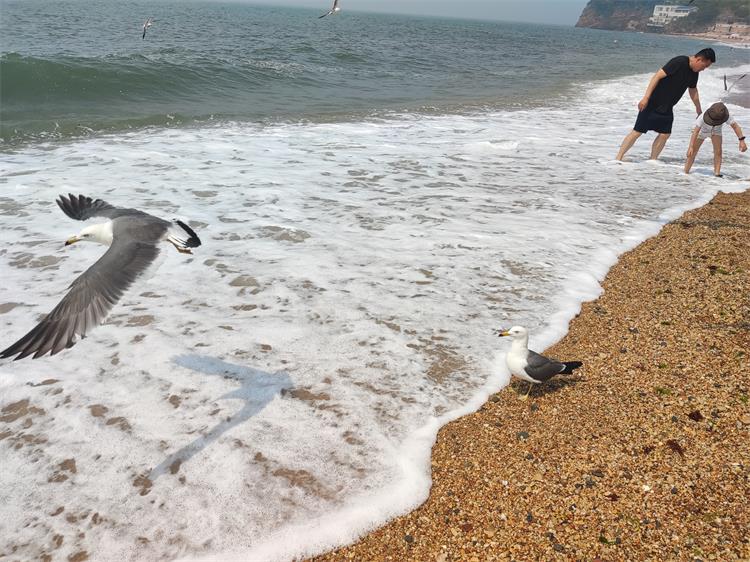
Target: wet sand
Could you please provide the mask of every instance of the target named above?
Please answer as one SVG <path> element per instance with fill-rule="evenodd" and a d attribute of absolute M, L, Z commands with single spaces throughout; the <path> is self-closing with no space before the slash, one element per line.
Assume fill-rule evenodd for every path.
<path fill-rule="evenodd" d="M 354 545 L 317 557 L 316 561 L 405 561 L 580 560 L 605 562 L 641 560 L 750 560 L 750 307 L 750 190 L 737 194 L 719 194 L 707 206 L 688 212 L 620 259 L 603 282 L 604 293 L 595 301 L 584 304 L 566 336 L 546 353 L 564 360 L 583 360 L 582 373 L 535 388 L 527 402 L 519 400 L 517 391 L 526 392 L 526 384 L 517 382 L 493 396 L 479 411 L 442 427 L 432 453 L 433 487 L 425 504 L 367 535 Z"/>

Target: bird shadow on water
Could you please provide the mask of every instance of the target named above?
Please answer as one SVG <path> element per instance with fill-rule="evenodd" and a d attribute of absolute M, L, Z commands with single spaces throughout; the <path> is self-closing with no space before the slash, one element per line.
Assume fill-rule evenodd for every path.
<path fill-rule="evenodd" d="M 205 433 L 167 457 L 149 473 L 149 478 L 152 481 L 168 472 L 175 474 L 181 465 L 206 448 L 228 431 L 245 422 L 258 413 L 284 390 L 292 387 L 293 383 L 287 372 L 270 373 L 244 366 L 229 363 L 213 357 L 196 355 L 181 355 L 174 358 L 173 362 L 177 365 L 211 376 L 218 376 L 235 381 L 241 386 L 217 399 L 241 399 L 244 403 L 240 410 L 228 417 L 223 417 L 221 422 Z"/>

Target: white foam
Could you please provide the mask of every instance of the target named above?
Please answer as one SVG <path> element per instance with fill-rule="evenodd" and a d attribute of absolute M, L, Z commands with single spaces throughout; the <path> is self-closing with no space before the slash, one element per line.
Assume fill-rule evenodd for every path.
<path fill-rule="evenodd" d="M 204 243 L 191 259 L 174 252 L 147 285 L 127 294 L 107 323 L 78 345 L 54 358 L 3 364 L 0 368 L 0 406 L 27 399 L 35 411 L 7 424 L 14 432 L 0 442 L 4 463 L 0 488 L 6 491 L 0 535 L 31 559 L 58 534 L 63 535 L 62 557 L 84 549 L 97 559 L 140 560 L 183 558 L 284 560 L 315 553 L 346 541 L 423 501 L 429 491 L 429 451 L 439 426 L 478 407 L 489 394 L 508 384 L 496 328 L 518 323 L 532 329 L 532 344 L 540 350 L 561 337 L 583 301 L 599 294 L 599 282 L 622 251 L 632 247 L 685 209 L 702 204 L 719 190 L 745 190 L 745 182 L 679 173 L 694 115 L 686 98 L 677 107 L 675 131 L 664 152 L 665 165 L 646 165 L 650 139 L 641 139 L 630 152 L 634 164 L 610 165 L 619 143 L 635 121 L 635 108 L 649 75 L 584 85 L 578 100 L 559 108 L 462 116 L 407 116 L 393 121 L 261 127 L 239 124 L 208 128 L 158 130 L 22 149 L 4 156 L 2 198 L 5 251 L 0 257 L 0 303 L 22 303 L 0 316 L 6 345 L 22 335 L 57 302 L 72 279 L 102 252 L 92 245 L 63 249 L 62 242 L 81 227 L 63 216 L 53 202 L 58 193 L 80 192 L 163 216 L 189 218 Z M 721 98 L 723 72 L 710 69 L 700 77 L 702 99 Z M 725 147 L 724 171 L 739 178 L 748 178 L 747 157 Z M 737 121 L 750 128 L 750 110 L 729 106 Z M 694 169 L 710 168 L 710 151 L 700 153 Z M 76 473 L 58 466 L 70 457 L 76 459 Z M 60 505 L 74 521 L 50 514 Z M 52 377 L 59 382 L 30 387 Z"/>

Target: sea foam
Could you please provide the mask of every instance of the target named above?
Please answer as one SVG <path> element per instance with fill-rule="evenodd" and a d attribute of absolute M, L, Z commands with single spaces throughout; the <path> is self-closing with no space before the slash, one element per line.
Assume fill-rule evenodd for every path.
<path fill-rule="evenodd" d="M 541 350 L 561 337 L 583 301 L 600 294 L 599 282 L 620 254 L 658 231 L 665 222 L 722 191 L 747 189 L 747 156 L 735 152 L 731 131 L 725 132 L 725 179 L 707 177 L 711 153 L 705 146 L 691 175 L 680 172 L 694 113 L 687 97 L 677 107 L 674 133 L 658 165 L 645 164 L 651 138 L 640 139 L 623 165 L 612 162 L 622 137 L 630 130 L 648 75 L 579 85 L 579 95 L 558 106 L 532 110 L 437 116 L 409 114 L 357 123 L 251 125 L 237 122 L 202 128 L 158 129 L 21 148 L 3 157 L 1 204 L 5 246 L 0 256 L 3 339 L 10 345 L 56 304 L 73 278 L 104 251 L 95 245 L 61 246 L 81 226 L 67 219 L 53 203 L 58 193 L 82 193 L 166 217 L 188 219 L 204 242 L 191 258 L 171 252 L 154 277 L 123 297 L 106 323 L 71 349 L 55 357 L 0 365 L 0 393 L 5 415 L 27 412 L 6 424 L 0 489 L 4 489 L 3 550 L 17 545 L 17 556 L 34 558 L 60 534 L 64 556 L 84 550 L 94 559 L 289 560 L 339 545 L 424 501 L 430 487 L 429 451 L 440 426 L 474 409 L 508 382 L 496 329 L 519 323 L 532 329 L 532 346 Z M 721 71 L 708 70 L 700 77 L 703 102 L 722 97 Z M 738 121 L 750 129 L 750 110 L 729 106 Z"/>

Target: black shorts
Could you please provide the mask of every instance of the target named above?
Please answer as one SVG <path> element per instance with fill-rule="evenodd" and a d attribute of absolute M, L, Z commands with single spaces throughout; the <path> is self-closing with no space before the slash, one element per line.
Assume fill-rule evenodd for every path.
<path fill-rule="evenodd" d="M 659 133 L 671 134 L 672 126 L 674 118 L 671 108 L 668 113 L 663 113 L 648 107 L 639 113 L 636 122 L 634 126 L 634 130 L 643 133 L 653 130 Z"/>

